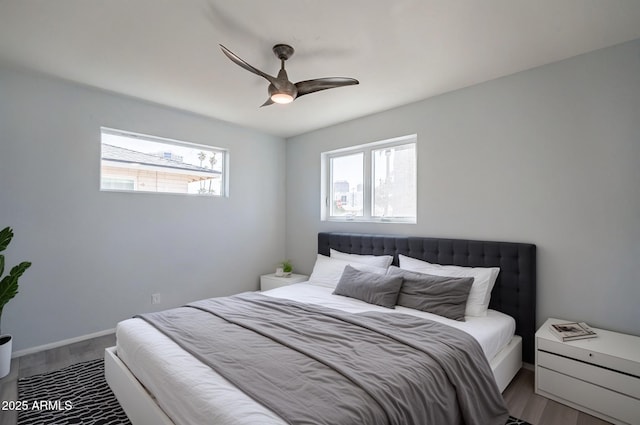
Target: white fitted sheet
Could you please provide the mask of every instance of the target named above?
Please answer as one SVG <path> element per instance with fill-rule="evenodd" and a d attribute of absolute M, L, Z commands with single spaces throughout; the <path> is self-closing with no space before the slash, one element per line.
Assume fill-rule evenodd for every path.
<path fill-rule="evenodd" d="M 214 423 L 224 425 L 248 425 L 258 423 L 268 425 L 283 425 L 284 421 L 275 414 L 249 397 L 213 370 L 196 359 L 142 319 L 129 319 L 119 323 L 116 330 L 117 342 L 117 355 L 155 398 L 158 404 L 177 425 L 204 423 Z M 434 320 L 464 330 L 478 340 L 489 361 L 513 338 L 515 328 L 514 318 L 490 309 L 486 317 L 468 317 L 466 322 L 459 322 L 428 313 L 401 307 L 394 310 L 369 304 L 350 298 L 331 295 L 332 288 L 306 282 L 287 286 L 263 292 L 264 295 L 317 304 L 350 312 L 378 311 L 382 313 L 399 312 Z"/>

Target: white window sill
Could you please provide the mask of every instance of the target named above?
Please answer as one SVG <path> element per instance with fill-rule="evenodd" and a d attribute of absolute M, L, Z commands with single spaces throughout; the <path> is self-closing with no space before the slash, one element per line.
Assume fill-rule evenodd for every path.
<path fill-rule="evenodd" d="M 323 221 L 349 223 L 355 222 L 360 223 L 381 223 L 404 224 L 417 224 L 417 220 L 414 218 L 374 218 L 352 217 L 330 217 L 321 220 Z"/>

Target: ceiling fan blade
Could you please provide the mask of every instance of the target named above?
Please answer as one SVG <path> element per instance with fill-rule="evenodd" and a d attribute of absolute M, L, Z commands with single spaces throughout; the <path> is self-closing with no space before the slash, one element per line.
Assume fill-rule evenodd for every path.
<path fill-rule="evenodd" d="M 297 97 L 323 90 L 340 87 L 359 84 L 358 80 L 352 78 L 340 77 L 329 77 L 323 78 L 302 81 L 295 84 L 298 91 Z"/>
<path fill-rule="evenodd" d="M 277 79 L 271 75 L 267 74 L 252 66 L 236 55 L 224 46 L 220 44 L 222 51 L 228 58 L 239 66 L 248 71 L 267 79 L 270 83 L 276 85 Z"/>
<path fill-rule="evenodd" d="M 271 98 L 268 98 L 260 107 L 268 106 L 275 103 Z"/>

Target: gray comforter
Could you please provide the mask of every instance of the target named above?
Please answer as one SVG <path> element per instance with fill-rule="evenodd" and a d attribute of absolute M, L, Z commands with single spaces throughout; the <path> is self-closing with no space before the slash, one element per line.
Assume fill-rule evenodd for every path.
<path fill-rule="evenodd" d="M 197 358 L 290 424 L 393 424 L 440 425 L 451 424 L 504 425 L 508 414 L 487 361 L 477 341 L 463 331 L 435 322 L 397 313 L 385 314 L 366 313 L 352 314 L 322 307 L 269 297 L 256 293 L 248 293 L 229 297 L 208 299 L 175 309 L 140 316 Z"/>

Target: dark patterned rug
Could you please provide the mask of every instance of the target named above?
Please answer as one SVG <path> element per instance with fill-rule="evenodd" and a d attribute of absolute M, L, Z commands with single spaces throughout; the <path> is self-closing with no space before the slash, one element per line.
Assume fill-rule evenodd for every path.
<path fill-rule="evenodd" d="M 18 425 L 40 425 L 49 424 L 62 425 L 71 424 L 94 425 L 130 425 L 130 422 L 109 387 L 104 377 L 104 361 L 99 359 L 72 365 L 57 371 L 25 378 L 19 379 L 18 384 L 19 404 Z"/>
<path fill-rule="evenodd" d="M 18 414 L 18 425 L 43 425 L 47 424 L 64 425 L 71 424 L 94 425 L 130 425 L 130 422 L 106 382 L 104 376 L 104 361 L 100 359 L 76 364 L 53 372 L 20 379 L 18 383 L 20 410 Z M 505 425 L 532 425 L 527 422 L 510 416 Z"/>

